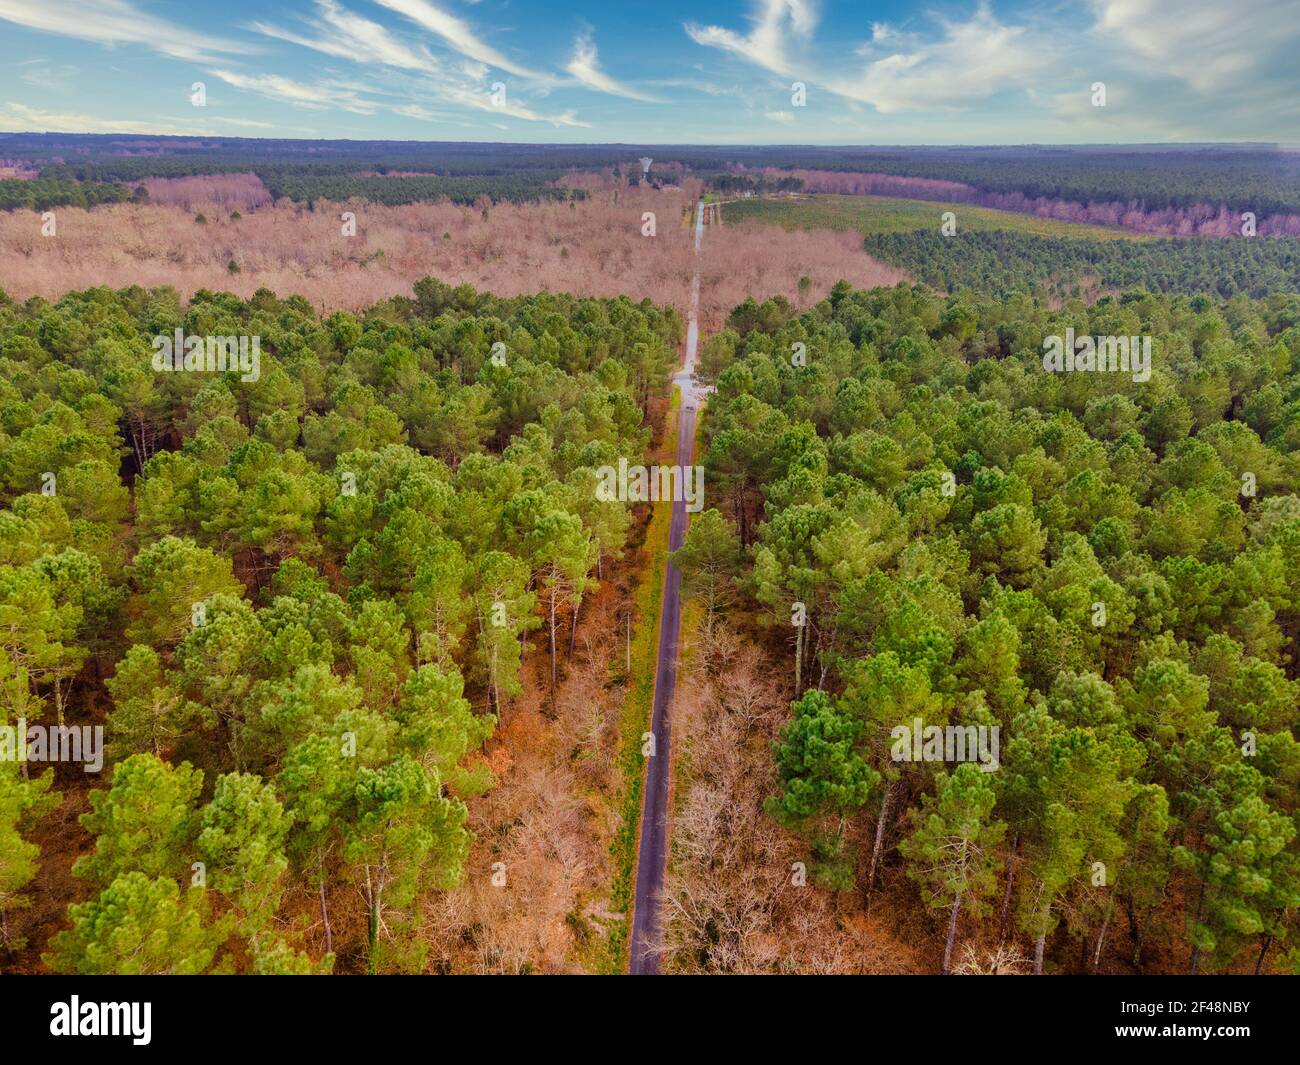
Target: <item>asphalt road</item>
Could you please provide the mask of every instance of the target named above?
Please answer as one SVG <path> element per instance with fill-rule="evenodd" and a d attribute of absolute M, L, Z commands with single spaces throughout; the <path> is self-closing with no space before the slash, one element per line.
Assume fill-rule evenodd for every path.
<path fill-rule="evenodd" d="M 676 680 L 681 609 L 681 574 L 672 562 L 667 563 L 661 610 L 651 728 L 654 738 L 654 755 L 648 758 L 639 839 L 632 931 L 630 971 L 634 976 L 659 974 L 662 943 L 662 891 L 668 845 L 668 802 L 671 771 L 670 744 L 671 728 L 670 713 Z M 703 235 L 703 210 L 697 205 L 695 231 L 696 266 L 692 285 L 684 365 L 673 378 L 683 397 L 678 412 L 676 465 L 683 471 L 693 463 L 696 410 L 702 396 L 694 377 L 698 338 L 699 270 L 698 261 Z M 669 536 L 669 550 L 681 548 L 688 523 L 684 500 L 673 502 Z"/>

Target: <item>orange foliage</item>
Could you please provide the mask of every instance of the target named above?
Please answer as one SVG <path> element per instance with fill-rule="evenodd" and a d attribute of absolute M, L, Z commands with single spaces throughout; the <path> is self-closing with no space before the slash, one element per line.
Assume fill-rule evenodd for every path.
<path fill-rule="evenodd" d="M 492 205 L 485 221 L 479 209 L 443 203 L 396 206 L 317 204 L 315 211 L 283 203 L 244 211 L 261 187 L 252 175 L 172 179 L 158 186 L 158 194 L 183 206 L 115 204 L 90 210 L 58 209 L 56 237 L 42 237 L 40 215 L 21 211 L 0 214 L 0 277 L 10 296 L 57 298 L 67 291 L 102 285 L 174 286 L 184 297 L 201 288 L 231 291 L 245 298 L 262 286 L 282 294 L 301 293 L 319 308 L 358 310 L 393 295 L 409 295 L 413 282 L 426 274 L 505 296 L 549 290 L 604 297 L 622 294 L 686 308 L 694 262 L 693 236 L 684 218 L 699 184 L 674 191 L 624 187 L 599 189 L 581 204 Z M 707 229 L 702 260 L 701 317 L 705 329 L 720 324 L 729 310 L 750 294 L 784 294 L 798 307 L 822 298 L 841 277 L 860 287 L 892 284 L 905 275 L 866 256 L 856 235 L 721 225 Z M 343 237 L 340 215 L 344 209 L 356 213 L 356 236 Z M 641 236 L 645 211 L 656 214 L 656 236 Z M 206 226 L 196 222 L 193 213 L 215 198 Z M 807 274 L 814 283 L 801 297 L 797 282 Z M 232 222 L 228 206 L 244 214 Z"/>
<path fill-rule="evenodd" d="M 246 211 L 269 204 L 273 197 L 254 173 L 199 175 L 175 178 L 149 178 L 142 182 L 149 194 L 150 201 L 158 205 L 179 207 L 189 211 L 204 208 Z"/>

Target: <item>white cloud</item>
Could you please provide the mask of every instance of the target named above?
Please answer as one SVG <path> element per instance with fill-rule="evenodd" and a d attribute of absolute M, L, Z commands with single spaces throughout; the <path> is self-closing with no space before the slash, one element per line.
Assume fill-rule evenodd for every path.
<path fill-rule="evenodd" d="M 52 0 L 0 0 L 0 19 L 35 29 L 107 45 L 140 44 L 168 57 L 190 61 L 211 62 L 218 56 L 250 52 L 252 48 L 239 43 L 194 32 L 141 11 L 125 0 L 65 0 L 57 3 Z"/>
<path fill-rule="evenodd" d="M 440 37 L 454 50 L 467 57 L 521 77 L 545 80 L 545 76 L 535 72 L 508 58 L 491 46 L 480 40 L 467 22 L 439 8 L 427 0 L 375 0 L 379 5 L 405 16 L 416 24 Z"/>
<path fill-rule="evenodd" d="M 393 113 L 399 115 L 427 121 L 436 121 L 441 120 L 441 116 L 417 104 L 403 104 L 392 108 Z"/>
<path fill-rule="evenodd" d="M 178 124 L 143 121 L 132 119 L 107 119 L 79 113 L 55 112 L 27 106 L 16 102 L 8 102 L 0 106 L 0 127 L 10 130 L 38 132 L 119 133 L 155 135 L 215 136 L 217 131 L 207 128 Z"/>
<path fill-rule="evenodd" d="M 36 88 L 47 90 L 53 90 L 64 87 L 73 82 L 79 73 L 78 68 L 70 65 L 51 66 L 42 59 L 18 64 L 22 81 Z"/>
<path fill-rule="evenodd" d="M 1294 3 L 1280 3 L 1276 0 L 1235 0 L 1230 5 L 1219 0 L 1092 0 L 1097 17 L 1095 33 L 1158 66 L 1152 73 L 1172 75 L 1206 91 L 1246 78 L 1286 43 L 1300 38 L 1300 23 Z"/>
<path fill-rule="evenodd" d="M 359 96 L 354 88 L 346 83 L 319 82 L 308 84 L 275 74 L 246 74 L 223 69 L 213 69 L 212 74 L 233 87 L 275 100 L 310 109 L 339 108 L 353 113 L 367 115 L 374 114 L 377 108 L 376 104 Z"/>
<path fill-rule="evenodd" d="M 359 91 L 404 97 L 408 102 L 394 109 L 394 113 L 427 121 L 442 119 L 423 105 L 431 98 L 474 110 L 491 111 L 511 117 L 560 126 L 587 126 L 568 111 L 560 114 L 541 113 L 508 99 L 503 104 L 494 104 L 487 80 L 492 63 L 469 55 L 447 66 L 423 48 L 412 48 L 381 25 L 344 9 L 336 0 L 316 0 L 322 18 L 307 20 L 315 35 L 308 36 L 257 21 L 252 28 L 265 35 L 332 56 L 405 74 L 415 74 L 414 78 L 389 77 L 388 88 L 359 87 Z M 324 95 L 313 95 L 322 86 L 276 85 L 263 78 L 265 94 L 304 106 L 341 106 L 351 110 L 362 107 L 361 113 L 372 113 L 378 105 L 362 98 L 340 96 L 337 86 L 325 87 Z M 399 1 L 378 0 L 400 11 Z M 408 4 L 404 6 L 428 8 L 427 4 Z"/>
<path fill-rule="evenodd" d="M 932 108 L 960 109 L 1007 89 L 1031 89 L 1054 70 L 1054 48 L 1049 41 L 1033 38 L 1025 28 L 1004 25 L 996 20 L 985 3 L 965 22 L 939 19 L 943 33 L 937 40 L 916 44 L 870 62 L 859 76 L 829 80 L 826 87 L 845 97 L 872 105 L 881 113 Z"/>
<path fill-rule="evenodd" d="M 1142 104 L 1149 101 L 1138 87 L 1113 81 L 1107 84 L 1106 106 L 1093 106 L 1091 84 L 1082 84 L 1076 88 L 1045 97 L 1060 124 L 1077 135 L 1084 130 L 1098 142 L 1103 143 L 1127 137 L 1140 136 L 1153 141 L 1193 141 L 1199 138 L 1194 126 L 1161 108 L 1146 107 Z"/>
<path fill-rule="evenodd" d="M 550 113 L 540 113 L 530 108 L 514 104 L 494 105 L 485 97 L 480 95 L 461 101 L 467 105 L 481 110 L 497 112 L 507 117 L 513 117 L 535 122 L 545 122 L 557 127 L 590 128 L 592 124 L 578 119 L 571 109 L 558 114 Z"/>
<path fill-rule="evenodd" d="M 589 35 L 583 33 L 575 42 L 573 57 L 566 67 L 567 72 L 581 84 L 600 92 L 643 102 L 659 102 L 653 97 L 645 95 L 617 81 L 602 70 L 599 65 L 596 46 Z"/>
<path fill-rule="evenodd" d="M 810 0 L 760 0 L 750 33 L 744 37 L 726 28 L 688 23 L 685 28 L 688 35 L 698 44 L 732 52 L 767 70 L 783 75 L 791 74 L 792 67 L 786 53 L 787 34 L 807 39 L 817 25 L 817 12 Z"/>
<path fill-rule="evenodd" d="M 209 116 L 209 121 L 240 128 L 248 128 L 271 129 L 276 128 L 274 123 L 267 122 L 250 119 L 227 118 L 215 116 Z"/>
<path fill-rule="evenodd" d="M 382 25 L 349 12 L 333 0 L 316 0 L 322 19 L 311 23 L 319 35 L 307 37 L 261 22 L 255 22 L 252 28 L 268 36 L 337 57 L 359 62 L 372 62 L 400 69 L 420 71 L 432 71 L 438 69 L 437 61 L 424 49 L 417 51 L 396 38 Z"/>
<path fill-rule="evenodd" d="M 711 82 L 685 79 L 658 79 L 645 82 L 653 86 L 668 88 L 679 88 L 697 92 L 712 96 L 728 96 L 740 98 L 747 98 L 749 94 L 738 85 L 722 86 Z"/>

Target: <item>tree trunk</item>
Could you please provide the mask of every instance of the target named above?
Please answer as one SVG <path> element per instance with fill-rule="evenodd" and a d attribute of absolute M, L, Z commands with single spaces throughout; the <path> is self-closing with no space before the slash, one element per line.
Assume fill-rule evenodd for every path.
<path fill-rule="evenodd" d="M 1110 922 L 1114 913 L 1114 907 L 1113 903 L 1108 909 L 1101 929 L 1099 933 L 1093 959 L 1092 969 L 1095 974 L 1098 970 L 1105 940 Z"/>
<path fill-rule="evenodd" d="M 1132 960 L 1133 965 L 1140 968 L 1141 962 L 1141 954 L 1146 938 L 1153 923 L 1156 910 L 1155 906 L 1148 911 L 1141 930 L 1137 937 Z"/>
<path fill-rule="evenodd" d="M 1198 926 L 1203 909 L 1206 890 L 1206 884 L 1202 878 L 1193 923 L 1194 930 Z M 1190 975 L 1197 975 L 1200 961 L 1201 949 L 1199 945 L 1194 945 L 1191 953 L 1189 971 Z"/>
<path fill-rule="evenodd" d="M 378 930 L 378 920 L 379 916 L 377 905 L 372 905 L 369 918 L 369 948 L 368 971 L 369 975 L 376 975 L 377 970 L 376 957 L 376 950 Z"/>
<path fill-rule="evenodd" d="M 332 931 L 330 923 L 326 896 L 324 872 L 322 863 L 319 896 L 325 935 L 325 949 L 327 954 L 332 952 Z"/>
<path fill-rule="evenodd" d="M 797 626 L 796 639 L 795 668 L 794 699 L 798 700 L 800 696 L 801 674 L 801 655 L 804 627 L 804 625 Z"/>
<path fill-rule="evenodd" d="M 960 891 L 955 897 L 949 920 L 942 970 L 942 975 L 949 975 L 951 966 L 951 959 L 957 926 L 961 897 Z"/>
<path fill-rule="evenodd" d="M 810 668 L 809 673 L 811 676 L 812 668 L 816 665 L 821 653 L 823 639 L 825 634 L 820 628 L 816 635 L 816 641 L 809 663 Z M 821 681 L 825 675 L 825 670 L 823 666 L 822 677 L 818 683 L 818 689 L 821 690 Z M 807 654 L 809 646 L 806 640 L 805 645 L 805 658 L 810 658 Z"/>
<path fill-rule="evenodd" d="M 1041 930 L 1035 939 L 1034 962 L 1033 974 L 1037 976 L 1042 975 L 1045 940 L 1047 932 L 1047 927 L 1050 917 L 1051 904 L 1050 900 L 1043 907 L 1041 913 Z"/>
<path fill-rule="evenodd" d="M 503 719 L 503 714 L 498 677 L 497 652 L 494 644 L 492 655 L 490 697 L 495 709 L 499 724 Z M 484 743 L 485 748 L 487 740 L 485 736 Z"/>
<path fill-rule="evenodd" d="M 556 653 L 556 590 L 553 582 L 551 590 L 550 615 L 550 653 L 551 657 L 550 680 L 552 710 L 556 710 L 556 692 L 557 676 Z"/>
<path fill-rule="evenodd" d="M 1254 975 L 1260 975 L 1265 956 L 1273 940 L 1273 935 L 1265 935 L 1254 971 Z"/>
<path fill-rule="evenodd" d="M 1006 930 L 1013 890 L 1015 869 L 1015 860 L 1018 850 L 1019 838 L 1018 834 L 1013 837 L 1012 844 L 1006 860 L 1006 884 L 999 917 L 998 940 L 1000 945 L 1005 940 Z"/>
<path fill-rule="evenodd" d="M 884 831 L 890 805 L 895 789 L 898 785 L 898 781 L 893 781 L 888 785 L 882 798 L 881 809 L 877 823 L 874 843 L 868 869 L 865 896 L 866 904 L 868 908 L 878 862 L 882 846 Z"/>
<path fill-rule="evenodd" d="M 576 635 L 578 624 L 578 618 L 581 600 L 575 600 L 573 609 L 570 642 L 568 652 L 568 661 L 572 661 L 576 644 Z"/>
<path fill-rule="evenodd" d="M 370 975 L 375 975 L 375 945 L 377 937 L 377 913 L 374 902 L 374 890 L 370 866 L 367 863 L 364 867 L 365 878 L 364 893 L 367 909 L 368 955 L 367 970 Z"/>

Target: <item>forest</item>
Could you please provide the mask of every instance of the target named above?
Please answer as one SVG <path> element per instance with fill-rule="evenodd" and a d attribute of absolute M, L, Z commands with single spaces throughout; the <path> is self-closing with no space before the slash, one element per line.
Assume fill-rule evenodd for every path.
<path fill-rule="evenodd" d="M 359 197 L 372 204 L 391 205 L 445 201 L 468 206 L 485 199 L 495 202 L 528 203 L 585 199 L 584 191 L 554 187 L 552 174 L 520 171 L 503 175 L 361 174 L 349 167 L 252 164 L 244 168 L 262 181 L 272 197 L 310 203 L 320 200 L 342 201 Z M 103 203 L 149 201 L 143 185 L 134 188 L 89 178 L 90 173 L 110 181 L 144 181 L 153 176 L 178 177 L 243 172 L 206 164 L 194 168 L 163 166 L 84 168 L 59 165 L 44 168 L 36 180 L 0 180 L 0 210 L 24 208 L 42 210 L 57 206 L 91 207 Z"/>
<path fill-rule="evenodd" d="M 0 179 L 0 210 L 30 210 L 43 212 L 54 207 L 69 206 L 85 208 L 107 203 L 136 202 L 147 202 L 147 196 L 142 187 L 130 188 L 123 184 L 86 181 L 55 177 L 40 177 L 35 179 Z"/>
<path fill-rule="evenodd" d="M 953 237 L 942 236 L 937 226 L 906 232 L 869 234 L 863 244 L 869 255 L 910 271 L 917 279 L 947 292 L 965 288 L 981 293 L 1000 296 L 1035 291 L 1053 295 L 1079 295 L 1090 286 L 1110 290 L 1140 287 L 1152 291 L 1189 295 L 1204 293 L 1227 299 L 1240 294 L 1257 298 L 1300 291 L 1300 238 L 1280 237 L 1228 240 L 1209 238 L 1126 241 L 1048 237 L 1012 230 L 962 232 L 961 225 Z"/>
<path fill-rule="evenodd" d="M 77 134 L 0 134 L 0 155 L 40 167 L 42 176 L 104 182 L 134 182 L 145 178 L 245 172 L 286 166 L 303 175 L 421 172 L 446 177 L 506 177 L 530 174 L 543 186 L 570 171 L 602 171 L 648 155 L 661 164 L 679 165 L 699 176 L 718 174 L 770 169 L 876 174 L 957 183 L 979 192 L 1093 204 L 1131 204 L 1148 211 L 1223 205 L 1256 213 L 1261 222 L 1274 215 L 1300 215 L 1300 163 L 1296 154 L 1267 145 L 1175 146 L 840 147 L 796 146 L 710 146 L 603 144 L 524 145 L 421 142 L 154 137 Z"/>
<path fill-rule="evenodd" d="M 799 192 L 805 183 L 797 177 L 771 177 L 764 175 L 752 175 L 727 172 L 699 175 L 708 188 L 724 195 L 778 193 L 786 193 Z"/>
<path fill-rule="evenodd" d="M 643 302 L 550 295 L 500 299 L 426 277 L 409 298 L 391 298 L 361 313 L 318 314 L 306 300 L 260 290 L 247 300 L 205 289 L 184 303 L 171 288 L 94 289 L 19 304 L 0 298 L 0 694 L 4 724 L 103 726 L 108 755 L 102 782 L 69 765 L 46 769 L 0 759 L 0 956 L 73 974 L 419 972 L 428 964 L 423 900 L 462 881 L 470 842 L 466 803 L 494 786 L 484 747 L 521 689 L 521 661 L 529 632 L 549 659 L 552 697 L 563 639 L 625 543 L 631 521 L 627 503 L 597 499 L 595 468 L 647 449 L 646 405 L 662 391 L 683 325 L 676 311 Z M 79 822 L 94 841 L 71 865 L 76 897 L 50 937 L 32 925 L 34 876 L 51 855 L 33 838 L 68 791 L 88 799 Z M 261 372 L 255 384 L 236 373 L 152 372 L 150 338 L 180 329 L 191 336 L 250 335 L 260 338 Z"/>
<path fill-rule="evenodd" d="M 1232 222 L 1226 206 L 1300 214 L 1300 184 L 1291 158 L 1266 148 L 859 149 L 481 144 L 0 135 L 0 156 L 37 178 L 0 182 L 9 295 L 0 293 L 0 739 L 19 727 L 103 728 L 103 771 L 0 758 L 0 969 L 78 974 L 181 973 L 615 972 L 635 965 L 627 926 L 644 897 L 636 876 L 647 733 L 662 658 L 671 512 L 600 497 L 598 469 L 675 454 L 679 395 L 668 388 L 689 317 L 699 333 L 705 503 L 673 556 L 685 593 L 674 718 L 660 965 L 665 972 L 1300 973 L 1297 709 L 1300 697 L 1300 237 L 1154 239 L 1120 214 L 1108 229 L 1036 209 L 990 210 L 948 193 L 1050 198 L 1104 215 L 1117 202 Z M 1150 341 L 1150 376 L 1047 370 L 1043 343 L 1061 336 Z M 257 372 L 156 372 L 153 342 L 186 335 L 258 339 Z M 695 202 L 752 194 L 724 208 L 698 246 L 689 222 Z M 371 205 L 351 235 L 320 205 L 351 198 Z M 45 241 L 28 210 L 100 206 L 59 215 L 60 241 Z M 980 754 L 974 761 L 921 738 L 932 729 Z M 511 892 L 489 879 L 509 858 Z"/>
<path fill-rule="evenodd" d="M 878 152 L 865 150 L 860 157 L 846 152 L 829 161 L 793 160 L 787 165 L 817 169 L 863 171 L 960 182 L 986 192 L 1011 193 L 1088 203 L 1095 201 L 1137 202 L 1151 210 L 1207 204 L 1225 204 L 1263 216 L 1300 213 L 1300 163 L 1294 154 L 1272 149 L 1229 146 L 1202 149 L 1104 146 L 1086 147 L 1044 147 L 896 149 Z"/>
<path fill-rule="evenodd" d="M 1054 307 L 1021 293 L 996 301 L 941 296 L 908 284 L 862 292 L 839 284 L 828 299 L 797 315 L 785 300 L 745 301 L 702 350 L 702 374 L 716 382 L 701 442 L 713 504 L 691 526 L 677 559 L 696 610 L 706 679 L 721 685 L 727 742 L 756 750 L 753 692 L 726 684 L 749 632 L 774 651 L 791 704 L 774 732 L 766 815 L 799 836 L 810 880 L 838 899 L 807 949 L 825 972 L 861 964 L 852 957 L 817 961 L 849 910 L 869 905 L 888 875 L 899 874 L 911 904 L 934 914 L 928 933 L 943 944 L 942 972 L 1247 972 L 1299 970 L 1300 852 L 1296 830 L 1300 751 L 1292 730 L 1300 697 L 1300 300 L 1294 293 L 1225 300 L 1141 292 Z M 772 865 L 783 852 L 760 822 L 744 840 L 716 823 L 739 816 L 717 786 L 745 787 L 709 764 L 706 782 L 683 797 L 669 938 L 674 972 L 778 971 L 783 959 L 764 945 L 799 926 L 811 908 Z M 1069 328 L 1080 334 L 1151 336 L 1154 373 L 1140 385 L 1124 374 L 1045 372 L 1042 341 Z M 919 723 L 1001 736 L 992 765 L 944 755 L 915 759 L 904 737 Z M 756 896 L 734 866 L 748 864 L 779 900 Z"/>
<path fill-rule="evenodd" d="M 525 174 L 506 176 L 371 176 L 302 174 L 290 168 L 260 168 L 257 173 L 274 198 L 286 197 L 296 202 L 313 203 L 317 200 L 343 201 L 356 197 L 373 204 L 396 205 L 444 200 L 459 205 L 472 205 L 485 199 L 494 202 L 524 203 L 582 200 L 587 194 L 581 190 L 560 188 L 545 183 L 546 179 L 532 180 Z"/>

